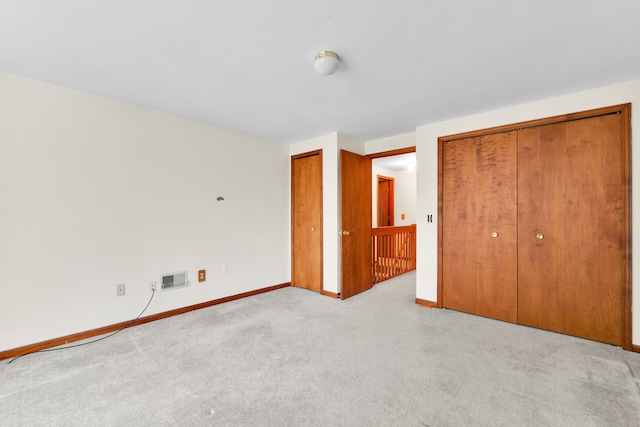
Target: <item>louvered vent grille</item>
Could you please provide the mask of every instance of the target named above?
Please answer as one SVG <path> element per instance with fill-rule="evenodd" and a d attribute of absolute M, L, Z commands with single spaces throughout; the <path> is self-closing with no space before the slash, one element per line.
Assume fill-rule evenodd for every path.
<path fill-rule="evenodd" d="M 162 280 L 161 289 L 164 290 L 169 290 L 184 287 L 188 285 L 187 276 L 187 271 L 182 272 L 174 273 L 162 276 Z"/>

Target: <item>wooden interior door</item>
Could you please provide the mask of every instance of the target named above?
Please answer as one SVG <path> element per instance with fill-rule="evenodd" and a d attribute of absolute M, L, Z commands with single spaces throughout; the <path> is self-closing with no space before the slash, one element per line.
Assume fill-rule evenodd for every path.
<path fill-rule="evenodd" d="M 322 223 L 322 151 L 292 157 L 291 169 L 292 181 L 292 285 L 312 290 L 318 292 L 322 292 L 322 259 L 323 244 L 322 239 L 323 228 Z"/>
<path fill-rule="evenodd" d="M 519 261 L 518 282 L 519 286 L 518 323 L 623 346 L 625 222 L 623 203 L 623 155 L 621 114 L 600 116 L 521 130 L 519 136 L 519 172 L 518 176 L 519 196 Z"/>
<path fill-rule="evenodd" d="M 517 198 L 516 177 L 516 132 L 504 132 L 495 134 L 444 142 L 442 146 L 442 195 L 443 211 L 442 246 L 442 268 L 443 306 L 449 308 L 493 318 L 513 322 L 517 321 L 517 244 L 516 240 L 517 226 L 516 202 Z"/>
<path fill-rule="evenodd" d="M 394 178 L 377 175 L 377 227 L 394 226 Z"/>
<path fill-rule="evenodd" d="M 341 299 L 345 299 L 371 288 L 373 283 L 372 271 L 371 227 L 372 223 L 371 213 L 372 205 L 371 181 L 372 175 L 371 159 L 341 149 L 340 156 L 340 191 L 341 257 L 341 290 L 340 294 Z"/>

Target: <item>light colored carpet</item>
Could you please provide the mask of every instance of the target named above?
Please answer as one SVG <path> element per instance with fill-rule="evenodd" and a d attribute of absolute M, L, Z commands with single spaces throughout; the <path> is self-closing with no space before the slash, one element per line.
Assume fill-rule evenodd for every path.
<path fill-rule="evenodd" d="M 5 426 L 576 426 L 640 426 L 640 355 L 612 346 L 446 310 L 424 309 L 414 304 L 415 274 L 411 273 L 375 286 L 372 290 L 342 302 L 297 288 L 286 288 L 129 329 L 109 339 L 75 349 L 29 355 L 9 364 L 0 361 L 0 425 Z"/>

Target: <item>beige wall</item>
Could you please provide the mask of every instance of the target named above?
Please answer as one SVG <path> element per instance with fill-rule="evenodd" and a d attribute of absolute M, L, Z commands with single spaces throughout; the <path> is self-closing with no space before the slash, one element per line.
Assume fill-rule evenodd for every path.
<path fill-rule="evenodd" d="M 191 284 L 186 288 L 157 294 L 145 315 L 173 309 L 290 281 L 289 230 L 288 146 L 277 143 L 0 71 L 0 351 L 136 318 L 151 296 L 150 281 L 159 281 L 162 274 L 187 270 Z M 198 284 L 196 271 L 206 268 L 208 281 Z M 126 296 L 116 297 L 115 289 L 120 282 L 126 285 Z M 228 264 L 228 274 L 222 274 L 222 264 Z"/>

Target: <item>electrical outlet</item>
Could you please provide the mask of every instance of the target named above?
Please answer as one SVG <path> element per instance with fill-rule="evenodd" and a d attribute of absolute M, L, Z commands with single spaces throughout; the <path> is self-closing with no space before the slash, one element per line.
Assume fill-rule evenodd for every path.
<path fill-rule="evenodd" d="M 116 285 L 116 296 L 124 296 L 125 294 L 125 284 L 120 284 Z"/>
<path fill-rule="evenodd" d="M 152 292 L 156 291 L 156 281 L 151 281 L 150 284 L 150 289 Z"/>

